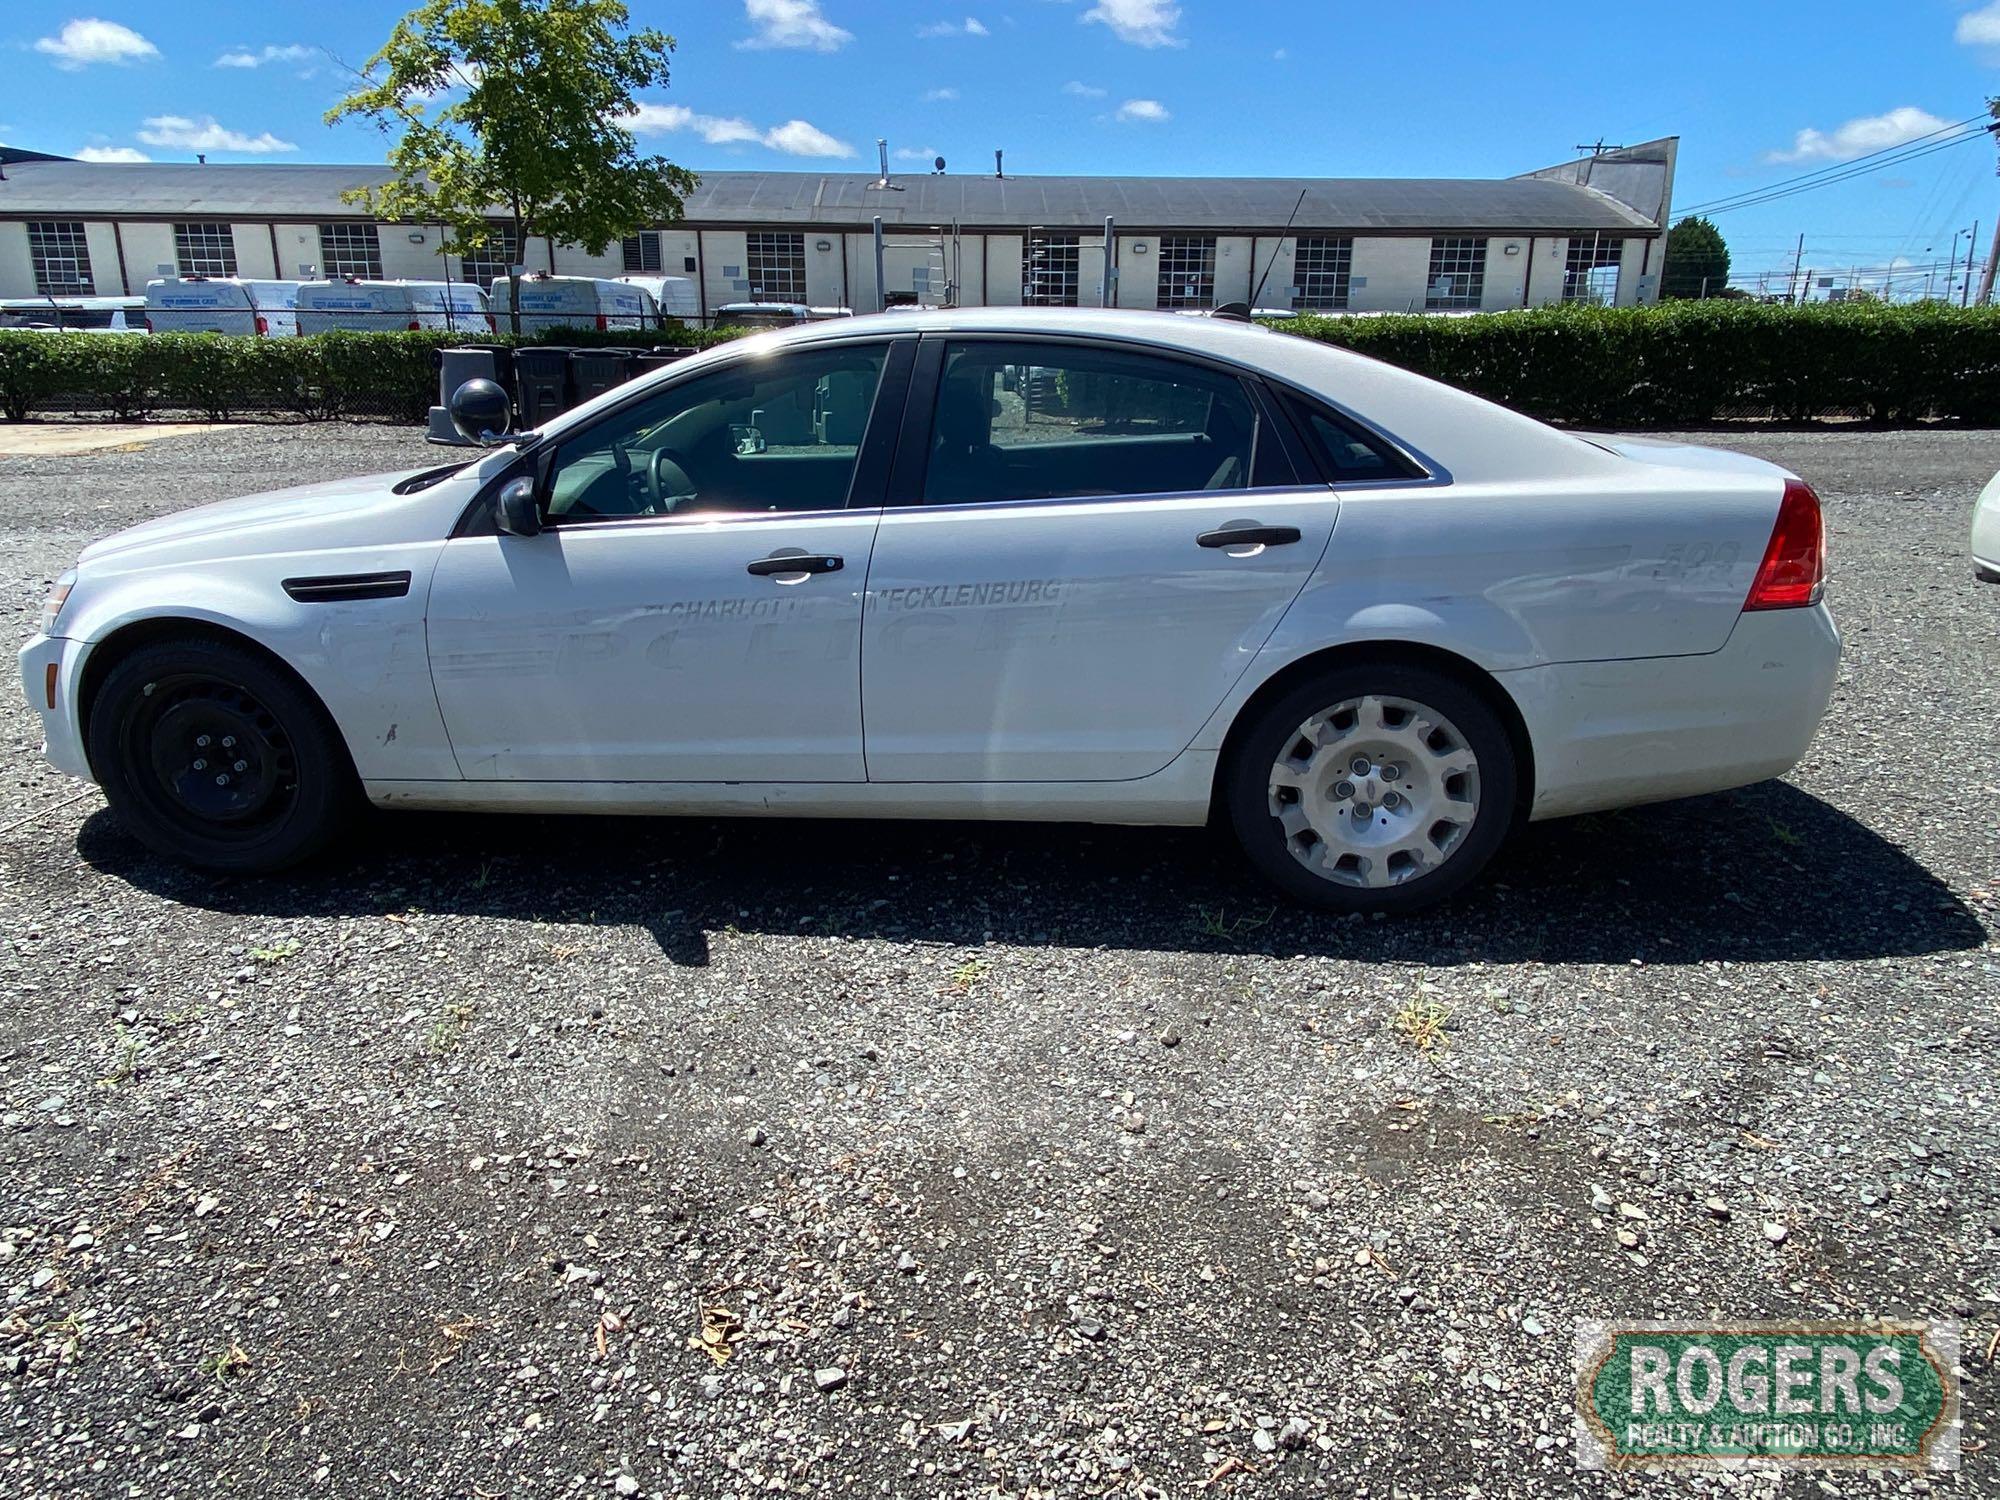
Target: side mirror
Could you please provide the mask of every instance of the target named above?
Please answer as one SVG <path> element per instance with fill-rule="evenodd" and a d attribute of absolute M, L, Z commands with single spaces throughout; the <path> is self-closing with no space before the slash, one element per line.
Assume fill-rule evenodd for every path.
<path fill-rule="evenodd" d="M 496 498 L 496 521 L 499 531 L 505 534 L 527 537 L 538 535 L 542 526 L 534 478 L 522 476 L 511 480 L 502 486 Z"/>
<path fill-rule="evenodd" d="M 496 382 L 482 378 L 475 378 L 458 385 L 451 398 L 449 409 L 454 428 L 467 442 L 476 446 L 493 446 L 504 440 L 512 426 L 511 405 L 505 391 Z"/>

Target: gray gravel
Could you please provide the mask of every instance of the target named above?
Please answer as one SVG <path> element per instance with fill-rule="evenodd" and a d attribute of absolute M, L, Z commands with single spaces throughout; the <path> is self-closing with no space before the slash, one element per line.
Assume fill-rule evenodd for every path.
<path fill-rule="evenodd" d="M 1533 829 L 1469 898 L 1422 921 L 1335 923 L 1278 906 L 1205 834 L 1082 829 L 378 817 L 356 851 L 282 881 L 216 882 L 154 860 L 38 759 L 33 716 L 7 698 L 0 820 L 0 1489 L 11 1494 L 670 1495 L 1655 1494 L 1663 1481 L 1572 1472 L 1569 1333 L 1585 1317 L 1933 1315 L 1966 1319 L 1967 1472 L 1928 1479 L 1835 1472 L 1812 1493 L 1995 1492 L 1990 1341 L 2000 1327 L 2000 904 L 2000 589 L 1974 585 L 1964 555 L 1971 498 L 2000 462 L 2000 433 L 1823 433 L 1730 438 L 1811 477 L 1828 501 L 1846 664 L 1826 729 L 1794 777 L 1737 793 Z M 429 459 L 434 449 L 384 428 L 258 428 L 76 459 L 0 460 L 0 573 L 22 638 L 47 583 L 93 535 L 210 497 Z M 1778 1493 L 1772 1477 L 1690 1476 L 1676 1491 Z M 1420 1052 L 1396 1024 L 1448 1009 L 1439 1046 Z"/>

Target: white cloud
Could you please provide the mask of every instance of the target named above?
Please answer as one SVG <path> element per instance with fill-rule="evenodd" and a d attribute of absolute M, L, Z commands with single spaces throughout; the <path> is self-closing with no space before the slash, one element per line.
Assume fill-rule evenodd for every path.
<path fill-rule="evenodd" d="M 962 22 L 944 21 L 923 26 L 918 29 L 917 36 L 929 38 L 961 35 L 977 37 L 985 37 L 991 34 L 989 30 L 978 18 L 966 17 Z"/>
<path fill-rule="evenodd" d="M 789 155 L 817 157 L 847 157 L 854 154 L 851 146 L 801 119 L 792 119 L 766 133 L 764 142 L 773 149 Z"/>
<path fill-rule="evenodd" d="M 1061 92 L 1070 96 L 1089 99 L 1101 99 L 1107 97 L 1108 89 L 1073 80 L 1063 84 Z"/>
<path fill-rule="evenodd" d="M 1122 121 L 1157 123 L 1168 121 L 1171 117 L 1170 111 L 1156 99 L 1132 99 L 1121 103 L 1116 112 L 1116 118 Z"/>
<path fill-rule="evenodd" d="M 267 131 L 252 136 L 221 126 L 212 115 L 195 118 L 164 115 L 147 118 L 138 132 L 139 139 L 149 145 L 202 152 L 211 151 L 248 154 L 268 154 L 292 152 L 299 149 L 296 144 L 279 139 Z"/>
<path fill-rule="evenodd" d="M 746 18 L 754 29 L 754 34 L 734 44 L 744 49 L 789 48 L 833 52 L 852 39 L 852 33 L 830 22 L 822 13 L 819 0 L 745 0 Z"/>
<path fill-rule="evenodd" d="M 157 47 L 140 34 L 120 24 L 92 17 L 67 21 L 56 37 L 43 37 L 34 42 L 34 50 L 55 58 L 57 67 L 71 70 L 98 63 L 122 64 L 136 60 L 160 56 Z"/>
<path fill-rule="evenodd" d="M 960 97 L 958 88 L 953 87 L 941 87 L 928 90 L 922 96 L 924 102 L 940 102 L 955 101 Z"/>
<path fill-rule="evenodd" d="M 132 147 L 112 147 L 86 146 L 76 153 L 77 159 L 84 162 L 101 163 L 143 163 L 152 160 L 148 155 Z"/>
<path fill-rule="evenodd" d="M 722 117 L 698 113 L 684 106 L 642 103 L 621 122 L 637 135 L 690 131 L 711 145 L 755 144 L 789 155 L 815 157 L 849 157 L 854 154 L 853 147 L 799 118 L 766 130 L 741 117 Z"/>
<path fill-rule="evenodd" d="M 922 148 L 899 148 L 892 152 L 892 156 L 898 160 L 928 163 L 932 162 L 939 154 L 934 148 L 927 146 Z"/>
<path fill-rule="evenodd" d="M 1185 40 L 1173 34 L 1181 18 L 1181 7 L 1168 0 L 1097 0 L 1092 8 L 1079 19 L 1085 22 L 1097 22 L 1108 26 L 1119 40 L 1145 48 L 1186 46 Z"/>
<path fill-rule="evenodd" d="M 1948 128 L 1949 123 L 1922 109 L 1904 105 L 1879 115 L 1853 118 L 1827 133 L 1810 127 L 1797 132 L 1791 149 L 1766 152 L 1765 160 L 1778 163 L 1841 162 L 1906 143 Z"/>
<path fill-rule="evenodd" d="M 2000 47 L 2000 0 L 1993 0 L 1981 8 L 1962 15 L 1956 24 L 1955 39 L 1962 45 L 1982 47 Z"/>
<path fill-rule="evenodd" d="M 303 44 L 267 45 L 260 49 L 236 48 L 222 54 L 213 62 L 215 67 L 237 69 L 252 69 L 271 64 L 294 64 L 316 62 L 319 56 L 319 49 Z"/>

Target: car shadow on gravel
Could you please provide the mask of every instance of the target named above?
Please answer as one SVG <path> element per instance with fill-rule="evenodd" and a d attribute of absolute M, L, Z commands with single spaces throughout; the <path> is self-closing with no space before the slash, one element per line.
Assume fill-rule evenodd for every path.
<path fill-rule="evenodd" d="M 218 912 L 277 918 L 378 915 L 409 911 L 645 927 L 672 962 L 705 965 L 713 931 L 981 945 L 991 943 L 1163 951 L 1309 954 L 1416 963 L 1785 961 L 1905 956 L 1975 948 L 1987 939 L 1981 920 L 1934 875 L 1864 824 L 1788 783 L 1777 782 L 1677 803 L 1528 827 L 1470 893 L 1420 918 L 1346 921 L 1293 907 L 1262 886 L 1224 838 L 1208 831 L 1037 825 L 373 814 L 348 849 L 294 874 L 252 880 L 208 877 L 151 856 L 102 811 L 80 829 L 77 849 L 92 866 L 163 898 Z"/>

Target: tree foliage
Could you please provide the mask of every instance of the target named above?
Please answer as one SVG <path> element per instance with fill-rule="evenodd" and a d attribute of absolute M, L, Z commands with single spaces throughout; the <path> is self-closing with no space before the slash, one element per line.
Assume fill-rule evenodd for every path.
<path fill-rule="evenodd" d="M 395 138 L 388 157 L 394 180 L 345 195 L 386 220 L 433 221 L 448 226 L 448 251 L 460 253 L 492 243 L 496 224 L 511 229 L 517 254 L 531 235 L 580 245 L 593 255 L 641 227 L 676 219 L 697 178 L 661 156 L 640 156 L 628 122 L 635 110 L 634 92 L 668 84 L 673 38 L 652 28 L 628 33 L 629 12 L 621 0 L 431 0 L 403 17 L 364 68 L 364 82 L 326 114 L 330 124 L 349 117 L 368 118 Z M 518 333 L 518 278 L 512 277 L 514 329 Z"/>
<path fill-rule="evenodd" d="M 1670 229 L 1667 239 L 1661 287 L 1661 298 L 1693 298 L 1722 296 L 1727 286 L 1730 266 L 1730 255 L 1722 236 L 1710 220 L 1704 217 L 1685 217 Z"/>

